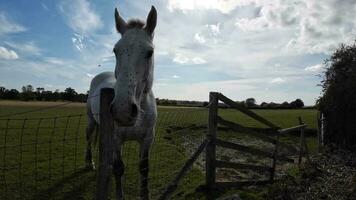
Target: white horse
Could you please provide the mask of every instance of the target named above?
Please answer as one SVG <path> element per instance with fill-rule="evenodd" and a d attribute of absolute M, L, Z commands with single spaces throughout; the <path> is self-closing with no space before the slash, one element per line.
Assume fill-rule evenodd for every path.
<path fill-rule="evenodd" d="M 94 129 L 98 128 L 99 116 L 95 114 L 100 112 L 100 90 L 103 88 L 113 88 L 115 92 L 115 96 L 110 106 L 110 112 L 114 120 L 115 128 L 115 138 L 117 138 L 117 145 L 115 154 L 117 155 L 118 163 L 113 169 L 116 179 L 117 199 L 123 199 L 123 193 L 121 183 L 122 176 L 124 172 L 124 165 L 121 158 L 121 146 L 125 141 L 132 140 L 138 141 L 140 146 L 140 160 L 139 169 L 141 182 L 140 193 L 141 199 L 148 199 L 148 162 L 149 152 L 154 136 L 155 125 L 157 116 L 156 102 L 152 90 L 154 66 L 153 54 L 154 54 L 153 38 L 157 20 L 157 14 L 156 9 L 152 6 L 145 23 L 139 20 L 130 20 L 126 23 L 115 8 L 115 19 L 117 31 L 121 34 L 121 38 L 115 45 L 113 51 L 116 57 L 116 63 L 115 72 L 104 72 L 99 74 L 92 79 L 87 104 L 88 124 L 86 132 L 87 140 L 86 163 L 88 167 L 94 168 L 91 147 Z"/>

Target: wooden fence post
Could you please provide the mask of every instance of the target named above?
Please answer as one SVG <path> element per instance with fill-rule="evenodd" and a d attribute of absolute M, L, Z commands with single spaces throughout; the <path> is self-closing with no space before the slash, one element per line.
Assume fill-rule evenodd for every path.
<path fill-rule="evenodd" d="M 100 107 L 99 142 L 99 150 L 98 171 L 96 184 L 96 200 L 107 200 L 108 198 L 111 175 L 113 167 L 113 159 L 114 143 L 113 138 L 114 126 L 112 117 L 109 111 L 110 105 L 114 97 L 114 90 L 109 88 L 103 88 L 100 92 Z"/>
<path fill-rule="evenodd" d="M 303 154 L 305 155 L 309 163 L 310 161 L 309 153 L 308 149 L 307 144 L 305 137 L 305 133 L 304 129 L 305 129 L 304 127 L 300 129 L 301 136 L 300 137 L 300 153 L 298 162 L 299 168 L 302 161 Z M 304 123 L 301 118 L 302 117 L 298 117 L 299 123 L 301 125 L 305 124 Z"/>
<path fill-rule="evenodd" d="M 209 112 L 208 131 L 206 137 L 207 135 L 208 144 L 206 148 L 206 185 L 208 190 L 212 190 L 215 186 L 216 176 L 216 146 L 215 144 L 217 128 L 217 119 L 218 109 L 219 93 L 215 92 L 210 92 L 209 95 Z"/>
<path fill-rule="evenodd" d="M 321 114 L 321 120 L 320 118 L 321 125 L 320 130 L 321 140 L 321 144 L 323 148 L 325 144 L 325 142 L 324 144 L 325 136 L 325 127 L 326 125 L 325 116 L 322 112 Z"/>
<path fill-rule="evenodd" d="M 272 166 L 269 180 L 272 182 L 274 180 L 275 172 L 276 165 L 278 153 L 279 137 L 279 132 L 277 132 L 277 136 L 276 140 L 275 147 L 273 154 Z"/>

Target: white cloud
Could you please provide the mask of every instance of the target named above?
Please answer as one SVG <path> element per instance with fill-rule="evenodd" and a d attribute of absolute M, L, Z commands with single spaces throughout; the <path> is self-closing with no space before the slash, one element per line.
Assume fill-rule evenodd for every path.
<path fill-rule="evenodd" d="M 270 81 L 270 83 L 275 84 L 280 84 L 286 82 L 286 80 L 279 77 L 275 78 Z"/>
<path fill-rule="evenodd" d="M 51 63 L 49 64 L 60 65 L 65 65 L 66 62 L 64 60 L 54 57 L 45 57 L 44 60 L 46 62 Z"/>
<path fill-rule="evenodd" d="M 84 35 L 82 35 L 74 33 L 74 37 L 70 38 L 72 39 L 72 43 L 76 48 L 78 51 L 82 51 L 85 47 L 83 40 L 84 42 Z"/>
<path fill-rule="evenodd" d="M 217 23 L 216 25 L 214 24 L 207 25 L 207 27 L 209 27 L 213 35 L 216 36 L 220 34 L 220 27 L 221 23 Z"/>
<path fill-rule="evenodd" d="M 201 31 L 195 34 L 195 38 L 198 42 L 202 44 L 207 43 L 211 43 L 212 41 L 215 45 L 217 43 L 217 39 L 220 34 L 220 27 L 221 23 L 216 23 L 218 24 L 208 24 L 204 25 Z"/>
<path fill-rule="evenodd" d="M 184 64 L 188 63 L 189 59 L 185 56 L 181 54 L 177 53 L 173 59 L 173 62 L 180 64 Z"/>
<path fill-rule="evenodd" d="M 181 77 L 177 75 L 173 75 L 172 78 L 177 79 Z"/>
<path fill-rule="evenodd" d="M 5 13 L 0 12 L 0 35 L 2 35 L 21 32 L 28 30 L 23 26 L 21 25 L 16 23 L 16 22 L 9 20 Z"/>
<path fill-rule="evenodd" d="M 306 71 L 319 73 L 323 71 L 324 68 L 322 64 L 318 64 L 316 65 L 310 66 L 305 68 L 304 70 Z"/>
<path fill-rule="evenodd" d="M 205 1 L 199 0 L 169 0 L 168 3 L 168 8 L 170 11 L 177 10 L 182 10 L 183 12 L 195 10 L 199 9 L 202 10 L 217 10 L 223 13 L 229 13 L 233 10 L 238 6 L 246 5 L 250 4 L 253 0 L 203 0 Z"/>
<path fill-rule="evenodd" d="M 5 41 L 4 43 L 13 48 L 21 52 L 22 52 L 33 55 L 40 55 L 41 50 L 40 49 L 35 43 L 36 42 L 32 41 L 21 43 L 11 42 Z"/>
<path fill-rule="evenodd" d="M 356 30 L 356 21 L 354 20 L 356 16 L 356 1 L 350 0 L 341 1 L 337 0 L 312 1 L 308 0 L 296 0 L 292 2 L 284 0 L 254 0 L 252 5 L 258 10 L 254 15 L 236 17 L 235 24 L 238 28 L 246 32 L 253 31 L 263 33 L 268 30 L 283 31 L 285 35 L 289 34 L 291 36 L 285 46 L 290 53 L 309 54 L 313 54 L 320 53 L 329 54 L 335 50 L 340 43 L 350 43 L 355 40 Z"/>
<path fill-rule="evenodd" d="M 196 40 L 200 43 L 202 43 L 202 44 L 206 42 L 205 38 L 199 33 L 196 33 L 194 36 L 195 40 Z"/>
<path fill-rule="evenodd" d="M 16 52 L 12 50 L 8 50 L 7 48 L 0 46 L 0 59 L 10 60 L 17 59 L 19 58 Z"/>
<path fill-rule="evenodd" d="M 207 63 L 207 61 L 200 57 L 194 57 L 193 59 L 192 57 L 192 62 L 195 64 L 203 64 Z"/>
<path fill-rule="evenodd" d="M 237 26 L 244 31 L 261 31 L 267 29 L 276 29 L 285 28 L 296 24 L 298 19 L 300 15 L 299 7 L 297 3 L 292 3 L 287 1 L 279 0 L 265 1 L 261 1 L 255 0 L 255 6 L 260 7 L 259 11 L 255 17 L 249 18 L 243 17 L 245 18 L 238 18 L 236 22 L 236 26 Z"/>
<path fill-rule="evenodd" d="M 299 20 L 297 35 L 289 41 L 287 48 L 292 51 L 295 50 L 299 53 L 322 53 L 329 54 L 334 51 L 337 46 L 341 43 L 349 43 L 355 40 L 356 28 L 356 21 L 354 20 L 356 16 L 356 1 L 340 1 L 336 0 L 316 1 L 310 1 L 304 0 L 300 6 L 304 11 Z"/>
<path fill-rule="evenodd" d="M 46 3 L 45 5 L 42 1 L 41 5 L 44 10 L 49 11 L 49 9 L 46 5 Z"/>
<path fill-rule="evenodd" d="M 198 65 L 207 63 L 207 61 L 200 57 L 195 57 L 191 58 L 179 53 L 177 53 L 173 59 L 173 62 L 179 64 L 193 64 Z"/>
<path fill-rule="evenodd" d="M 79 0 L 71 1 L 67 0 L 60 3 L 59 8 L 63 15 L 64 15 L 68 25 L 76 32 L 80 34 L 86 34 L 96 30 L 102 27 L 103 24 L 101 19 L 99 15 L 95 12 L 90 4 L 90 2 L 86 0 Z"/>
<path fill-rule="evenodd" d="M 241 30 L 246 31 L 256 31 L 263 30 L 263 29 L 268 27 L 268 23 L 265 19 L 260 17 L 261 18 L 256 18 L 252 19 L 244 18 L 238 19 L 235 25 L 239 27 Z"/>
<path fill-rule="evenodd" d="M 86 75 L 90 78 L 94 78 L 92 77 L 96 76 L 90 73 L 86 73 Z"/>

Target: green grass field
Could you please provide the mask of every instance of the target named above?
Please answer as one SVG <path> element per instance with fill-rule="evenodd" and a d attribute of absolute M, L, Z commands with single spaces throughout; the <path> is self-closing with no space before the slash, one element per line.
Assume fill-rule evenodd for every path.
<path fill-rule="evenodd" d="M 92 199 L 95 191 L 95 171 L 84 170 L 85 134 L 86 119 L 84 104 L 71 104 L 66 106 L 0 118 L 0 199 Z M 150 194 L 152 199 L 156 199 L 175 175 L 193 151 L 205 137 L 206 128 L 188 129 L 183 127 L 207 125 L 207 109 L 203 108 L 173 107 L 159 107 L 155 141 L 151 151 L 150 166 Z M 297 116 L 301 116 L 310 129 L 316 129 L 316 110 L 256 110 L 257 113 L 283 128 L 293 126 L 298 124 Z M 123 158 L 126 166 L 124 190 L 128 199 L 138 199 L 138 188 L 139 181 L 138 170 L 138 146 L 134 141 L 124 144 Z M 173 199 L 199 199 L 201 195 L 195 193 L 195 188 L 204 182 L 204 173 L 201 166 L 195 165 L 188 175 L 184 178 L 175 193 Z M 39 109 L 53 104 L 51 103 L 0 102 L 0 116 Z M 232 109 L 220 109 L 218 114 L 229 120 L 238 122 L 243 125 L 255 127 L 264 127 L 257 122 Z M 247 138 L 239 133 L 223 132 L 220 137 L 242 140 Z M 297 144 L 298 138 L 294 136 L 286 136 L 283 140 Z M 314 137 L 308 137 L 308 143 L 312 150 L 316 149 Z M 71 117 L 60 117 L 74 115 Z"/>

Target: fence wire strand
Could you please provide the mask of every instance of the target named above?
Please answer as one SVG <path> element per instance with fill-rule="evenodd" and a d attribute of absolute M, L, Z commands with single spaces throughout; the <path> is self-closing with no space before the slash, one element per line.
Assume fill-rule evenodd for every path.
<path fill-rule="evenodd" d="M 4 139 L 0 148 L 0 154 L 2 158 L 0 188 L 0 199 L 64 199 L 75 190 L 80 189 L 86 185 L 90 191 L 81 191 L 85 194 L 79 198 L 93 198 L 95 191 L 95 180 L 96 172 L 84 170 L 84 163 L 86 144 L 85 136 L 86 120 L 86 113 L 63 116 L 24 118 L 3 118 L 7 116 L 12 116 L 45 110 L 44 108 L 35 110 L 0 116 L 0 137 Z M 155 137 L 153 142 L 149 159 L 149 175 L 148 180 L 151 199 L 156 199 L 179 171 L 181 167 L 203 140 L 207 119 L 207 109 L 192 108 L 185 111 L 179 110 L 159 111 L 155 132 Z M 123 144 L 122 155 L 125 164 L 124 189 L 126 199 L 138 199 L 140 186 L 139 159 L 139 148 L 136 142 L 128 142 Z M 93 151 L 93 158 L 97 169 L 98 163 L 98 147 Z M 198 169 L 204 159 L 200 157 L 197 165 Z M 49 109 L 60 107 L 58 106 L 45 107 Z M 67 105 L 72 102 L 68 102 L 60 106 Z M 87 179 L 92 181 L 84 183 Z M 114 194 L 113 188 L 110 194 Z M 182 191 L 178 190 L 175 195 Z"/>

